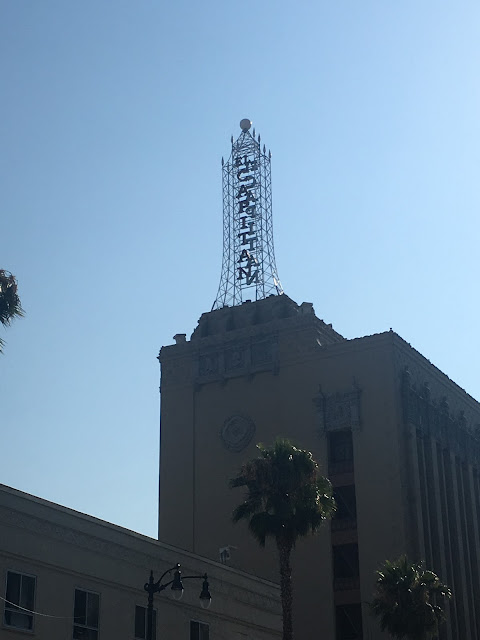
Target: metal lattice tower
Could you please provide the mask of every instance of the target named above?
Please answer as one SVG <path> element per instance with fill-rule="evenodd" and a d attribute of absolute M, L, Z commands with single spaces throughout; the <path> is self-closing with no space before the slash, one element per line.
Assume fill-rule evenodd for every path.
<path fill-rule="evenodd" d="M 255 138 L 255 128 L 251 134 L 251 120 L 243 119 L 240 124 L 242 132 L 237 140 L 231 139 L 232 149 L 229 160 L 225 163 L 222 157 L 223 191 L 223 254 L 221 278 L 217 296 L 212 309 L 238 305 L 247 300 L 259 300 L 271 295 L 282 295 L 283 291 L 276 269 L 274 251 L 272 217 L 271 166 L 271 153 L 260 147 L 261 137 Z"/>

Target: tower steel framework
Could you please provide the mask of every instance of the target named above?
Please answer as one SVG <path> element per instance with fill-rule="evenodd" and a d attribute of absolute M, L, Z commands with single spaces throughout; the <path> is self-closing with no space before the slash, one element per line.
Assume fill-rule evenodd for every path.
<path fill-rule="evenodd" d="M 221 277 L 217 295 L 212 309 L 238 305 L 248 299 L 253 300 L 263 299 L 270 295 L 282 295 L 283 291 L 277 272 L 274 253 L 272 214 L 271 165 L 271 151 L 266 152 L 265 144 L 262 151 L 260 134 L 256 139 L 254 130 L 250 133 L 251 121 L 244 119 L 240 124 L 242 132 L 236 141 L 231 137 L 232 148 L 231 155 L 227 162 L 222 159 L 223 209 L 223 255 Z"/>

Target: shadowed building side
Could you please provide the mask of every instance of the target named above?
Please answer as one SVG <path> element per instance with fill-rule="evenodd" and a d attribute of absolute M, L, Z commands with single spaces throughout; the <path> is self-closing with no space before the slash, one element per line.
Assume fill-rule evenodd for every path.
<path fill-rule="evenodd" d="M 260 550 L 243 525 L 232 526 L 230 515 L 240 497 L 227 486 L 243 462 L 256 455 L 256 442 L 271 443 L 279 434 L 290 438 L 301 447 L 310 449 L 333 484 L 339 508 L 336 518 L 315 538 L 300 541 L 294 553 L 294 568 L 296 637 L 302 640 L 317 637 L 310 620 L 314 610 L 326 638 L 382 638 L 364 603 L 371 598 L 375 571 L 384 559 L 407 553 L 413 559 L 424 559 L 455 592 L 442 638 L 478 638 L 479 584 L 479 443 L 474 426 L 480 423 L 480 405 L 392 331 L 348 341 L 315 316 L 311 304 L 298 305 L 285 295 L 203 314 L 191 338 L 160 350 L 162 400 L 159 539 L 217 560 L 221 549 L 230 548 L 229 565 L 278 581 L 276 557 L 273 546 Z"/>

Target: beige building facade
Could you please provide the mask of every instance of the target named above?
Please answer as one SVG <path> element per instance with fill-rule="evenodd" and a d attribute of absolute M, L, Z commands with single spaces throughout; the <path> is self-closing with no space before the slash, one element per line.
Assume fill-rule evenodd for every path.
<path fill-rule="evenodd" d="M 290 437 L 297 445 L 310 449 L 334 485 L 339 513 L 316 537 L 300 541 L 294 553 L 295 627 L 297 640 L 379 640 L 385 637 L 368 611 L 377 568 L 386 559 L 393 559 L 406 552 L 411 559 L 424 560 L 455 592 L 441 640 L 478 640 L 480 636 L 480 481 L 480 405 L 393 331 L 348 341 L 315 316 L 311 303 L 298 305 L 284 294 L 203 314 L 189 341 L 183 333 L 175 336 L 176 344 L 161 349 L 161 442 L 159 539 L 215 560 L 227 549 L 228 565 L 271 580 L 278 580 L 274 548 L 259 549 L 243 524 L 232 525 L 231 512 L 243 494 L 227 486 L 244 461 L 256 455 L 256 442 L 271 443 L 278 435 Z M 182 468 L 181 483 L 177 471 Z"/>
<path fill-rule="evenodd" d="M 199 597 L 203 580 L 184 580 L 184 595 L 181 601 L 173 600 L 169 588 L 154 597 L 156 639 L 161 640 L 273 640 L 280 637 L 281 622 L 278 587 L 274 584 L 133 532 L 7 487 L 0 484 L 0 577 L 2 588 L 0 639 L 9 640 L 31 637 L 41 640 L 143 640 L 146 636 L 145 622 L 147 595 L 143 588 L 152 569 L 157 580 L 164 571 L 180 563 L 183 576 L 208 574 L 212 603 L 208 610 L 201 609 Z"/>

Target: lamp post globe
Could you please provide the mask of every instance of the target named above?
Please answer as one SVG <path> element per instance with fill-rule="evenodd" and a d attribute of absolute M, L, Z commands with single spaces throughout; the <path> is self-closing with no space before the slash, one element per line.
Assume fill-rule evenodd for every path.
<path fill-rule="evenodd" d="M 155 593 L 160 593 L 170 586 L 173 598 L 178 601 L 182 598 L 184 591 L 180 567 L 178 562 L 175 566 L 168 569 L 163 573 L 159 580 L 154 582 L 153 571 L 150 572 L 149 581 L 144 585 L 144 589 L 148 594 L 147 615 L 146 636 L 146 640 L 153 640 L 153 597 Z M 211 595 L 209 589 L 208 577 L 206 573 L 202 575 L 194 575 L 184 576 L 184 579 L 199 579 L 203 580 L 202 590 L 200 594 L 200 600 L 202 608 L 209 609 L 211 602 Z M 173 573 L 173 579 L 163 582 L 164 577 Z"/>

